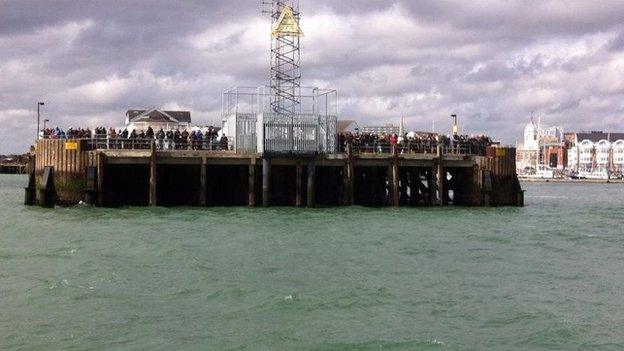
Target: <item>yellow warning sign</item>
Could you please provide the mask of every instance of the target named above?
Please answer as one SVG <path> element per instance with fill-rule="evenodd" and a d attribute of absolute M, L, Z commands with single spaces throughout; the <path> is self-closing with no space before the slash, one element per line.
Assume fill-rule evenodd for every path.
<path fill-rule="evenodd" d="M 66 142 L 65 145 L 65 150 L 77 150 L 78 146 L 77 142 Z"/>
<path fill-rule="evenodd" d="M 496 148 L 496 156 L 506 156 L 506 149 L 502 148 Z"/>
<path fill-rule="evenodd" d="M 272 31 L 272 35 L 276 37 L 289 36 L 299 37 L 303 37 L 304 35 L 299 26 L 299 24 L 295 18 L 290 6 L 285 5 L 280 16 L 276 23 L 274 25 Z"/>

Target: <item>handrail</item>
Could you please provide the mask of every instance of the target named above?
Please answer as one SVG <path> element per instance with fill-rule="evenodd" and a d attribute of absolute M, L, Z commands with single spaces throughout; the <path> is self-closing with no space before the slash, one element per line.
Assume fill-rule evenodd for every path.
<path fill-rule="evenodd" d="M 42 139 L 73 140 L 86 140 L 88 149 L 118 149 L 141 150 L 149 150 L 154 142 L 157 150 L 197 150 L 220 151 L 231 151 L 231 145 L 217 140 L 217 138 L 209 139 L 181 139 L 135 138 L 111 137 L 107 135 L 98 134 L 88 138 L 74 138 L 70 137 L 56 138 L 44 138 Z M 437 154 L 438 143 L 435 141 L 425 140 L 423 141 L 410 141 L 396 144 L 397 154 Z M 475 145 L 471 143 L 455 142 L 451 144 L 444 143 L 441 148 L 442 155 L 485 155 L 485 145 Z M 353 154 L 392 154 L 392 144 L 388 141 L 374 141 L 372 142 L 351 144 Z M 346 153 L 346 143 L 341 143 L 338 147 L 337 153 Z"/>
<path fill-rule="evenodd" d="M 42 138 L 53 140 L 86 140 L 87 148 L 92 150 L 97 149 L 109 150 L 114 149 L 141 150 L 150 150 L 153 142 L 157 150 L 198 150 L 221 151 L 228 151 L 230 146 L 217 140 L 216 138 L 211 139 L 170 139 L 146 138 L 118 137 L 112 138 L 106 135 L 94 135 L 89 138 L 74 138 L 70 137 L 56 138 Z"/>
<path fill-rule="evenodd" d="M 437 154 L 437 142 L 425 141 L 423 142 L 412 142 L 396 144 L 397 152 L 399 154 Z M 371 143 L 359 144 L 352 144 L 352 149 L 354 154 L 392 154 L 392 144 L 388 142 L 375 141 Z M 466 143 L 455 143 L 452 145 L 442 145 L 442 154 L 449 155 L 478 155 L 485 154 L 485 148 L 479 152 L 478 148 Z M 339 146 L 339 152 L 346 152 L 346 144 L 344 144 Z"/>

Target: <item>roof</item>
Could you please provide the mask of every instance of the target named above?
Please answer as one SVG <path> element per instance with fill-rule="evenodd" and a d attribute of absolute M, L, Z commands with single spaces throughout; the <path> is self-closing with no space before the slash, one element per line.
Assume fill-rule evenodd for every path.
<path fill-rule="evenodd" d="M 128 117 L 129 121 L 134 122 L 148 121 L 157 122 L 188 123 L 191 123 L 191 115 L 189 111 L 166 111 L 155 109 L 149 110 L 129 110 L 125 113 Z"/>
<path fill-rule="evenodd" d="M 601 140 L 606 140 L 610 142 L 614 142 L 621 139 L 624 140 L 624 133 L 607 133 L 600 131 L 591 131 L 585 132 L 577 133 L 577 138 L 578 142 L 582 142 L 584 140 L 589 140 L 595 144 Z"/>
<path fill-rule="evenodd" d="M 338 133 L 342 133 L 352 124 L 356 122 L 353 120 L 338 120 L 336 126 L 336 132 Z"/>

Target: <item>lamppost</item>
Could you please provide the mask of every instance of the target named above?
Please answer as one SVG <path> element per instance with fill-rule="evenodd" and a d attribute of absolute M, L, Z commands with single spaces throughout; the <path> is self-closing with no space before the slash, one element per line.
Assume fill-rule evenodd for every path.
<path fill-rule="evenodd" d="M 45 132 L 46 128 L 46 123 L 50 121 L 49 119 L 44 119 L 43 122 L 43 129 Z"/>
<path fill-rule="evenodd" d="M 44 102 L 38 102 L 37 107 L 37 129 L 36 140 L 40 139 L 39 138 L 40 126 L 40 106 L 43 106 L 44 104 Z"/>

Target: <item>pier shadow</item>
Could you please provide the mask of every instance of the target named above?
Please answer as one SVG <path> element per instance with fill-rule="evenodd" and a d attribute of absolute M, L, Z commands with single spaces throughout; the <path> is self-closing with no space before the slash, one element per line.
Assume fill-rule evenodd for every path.
<path fill-rule="evenodd" d="M 149 166 L 145 164 L 105 164 L 103 183 L 104 181 L 103 206 L 147 206 L 149 201 L 149 176 L 150 178 Z"/>
<path fill-rule="evenodd" d="M 157 188 L 157 199 L 159 206 L 182 206 L 199 205 L 201 193 L 200 184 L 200 165 L 158 165 L 157 170 L 158 177 Z"/>

